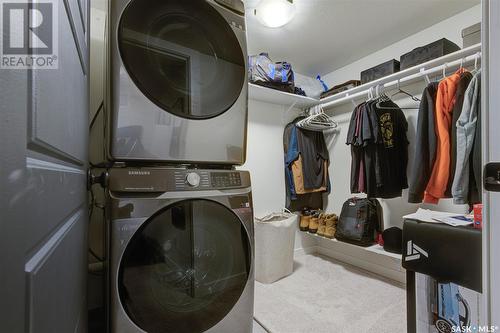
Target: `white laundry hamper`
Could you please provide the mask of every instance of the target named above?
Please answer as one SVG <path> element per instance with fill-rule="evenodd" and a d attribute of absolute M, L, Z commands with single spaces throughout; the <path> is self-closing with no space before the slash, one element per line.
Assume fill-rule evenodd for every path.
<path fill-rule="evenodd" d="M 255 279 L 260 282 L 265 283 L 271 283 L 285 277 L 293 272 L 293 262 L 295 235 L 297 228 L 298 216 L 289 212 L 274 213 L 261 218 L 255 218 Z"/>

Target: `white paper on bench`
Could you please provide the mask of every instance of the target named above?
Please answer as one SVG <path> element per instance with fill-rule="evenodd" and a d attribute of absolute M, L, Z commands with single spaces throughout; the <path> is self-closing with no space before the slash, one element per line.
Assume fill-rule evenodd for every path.
<path fill-rule="evenodd" d="M 453 226 L 464 226 L 472 224 L 472 222 L 466 221 L 461 221 L 457 219 L 450 219 L 451 217 L 460 216 L 465 216 L 460 214 L 447 212 L 434 211 L 426 209 L 418 208 L 417 212 L 403 216 L 404 219 L 411 219 L 431 223 L 444 223 Z"/>

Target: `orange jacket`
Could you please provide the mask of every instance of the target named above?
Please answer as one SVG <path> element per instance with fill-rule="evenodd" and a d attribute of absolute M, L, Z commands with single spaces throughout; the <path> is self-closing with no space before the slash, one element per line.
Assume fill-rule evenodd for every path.
<path fill-rule="evenodd" d="M 464 70 L 460 69 L 452 75 L 444 79 L 439 83 L 436 101 L 435 116 L 437 143 L 437 147 L 435 160 L 431 176 L 427 185 L 424 197 L 424 203 L 430 203 L 437 204 L 440 198 L 444 198 L 448 182 L 450 176 L 449 172 L 450 168 L 450 133 L 453 115 L 452 114 L 455 101 L 455 94 L 460 77 Z"/>

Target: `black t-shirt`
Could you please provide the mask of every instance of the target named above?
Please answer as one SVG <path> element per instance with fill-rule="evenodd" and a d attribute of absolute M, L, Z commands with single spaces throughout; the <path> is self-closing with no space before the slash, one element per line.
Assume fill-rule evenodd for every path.
<path fill-rule="evenodd" d="M 408 141 L 406 136 L 408 124 L 403 112 L 393 101 L 383 101 L 373 100 L 358 105 L 353 112 L 347 136 L 347 144 L 351 145 L 351 193 L 365 192 L 369 198 L 394 198 L 402 195 L 402 189 L 408 187 L 406 172 L 408 160 Z M 383 109 L 384 106 L 391 109 Z"/>
<path fill-rule="evenodd" d="M 379 129 L 379 139 L 375 144 L 375 173 L 380 175 L 375 179 L 376 187 L 376 193 L 368 194 L 369 197 L 391 198 L 401 196 L 402 194 L 402 189 L 408 188 L 407 174 L 408 154 L 408 141 L 407 136 L 408 124 L 403 111 L 391 100 L 372 104 L 372 112 L 375 112 L 377 116 Z M 385 106 L 392 109 L 384 109 Z"/>
<path fill-rule="evenodd" d="M 325 143 L 324 136 L 322 132 L 306 130 L 301 128 L 297 128 L 297 137 L 298 147 L 302 157 L 303 175 L 305 189 L 316 189 L 325 186 L 325 173 L 329 171 L 325 167 L 325 161 L 329 161 L 329 153 Z"/>
<path fill-rule="evenodd" d="M 364 162 L 364 154 L 362 134 L 360 127 L 362 120 L 362 115 L 366 105 L 366 103 L 364 102 L 355 107 L 352 113 L 349 128 L 348 130 L 346 144 L 351 146 L 351 174 L 350 185 L 351 193 L 360 193 L 363 189 L 360 188 L 360 177 L 365 178 L 364 169 L 360 168 Z"/>

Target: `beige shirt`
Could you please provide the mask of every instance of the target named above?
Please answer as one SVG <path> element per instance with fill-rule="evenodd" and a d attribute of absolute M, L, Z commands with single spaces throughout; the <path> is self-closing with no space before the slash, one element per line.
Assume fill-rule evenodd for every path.
<path fill-rule="evenodd" d="M 305 189 L 304 186 L 302 159 L 300 153 L 298 157 L 292 164 L 292 170 L 293 178 L 295 189 L 296 194 L 302 194 L 318 192 L 327 192 L 327 186 L 326 186 L 328 174 L 327 172 L 324 173 L 325 175 L 322 187 L 315 189 Z M 328 168 L 327 161 L 325 161 L 325 171 Z"/>

